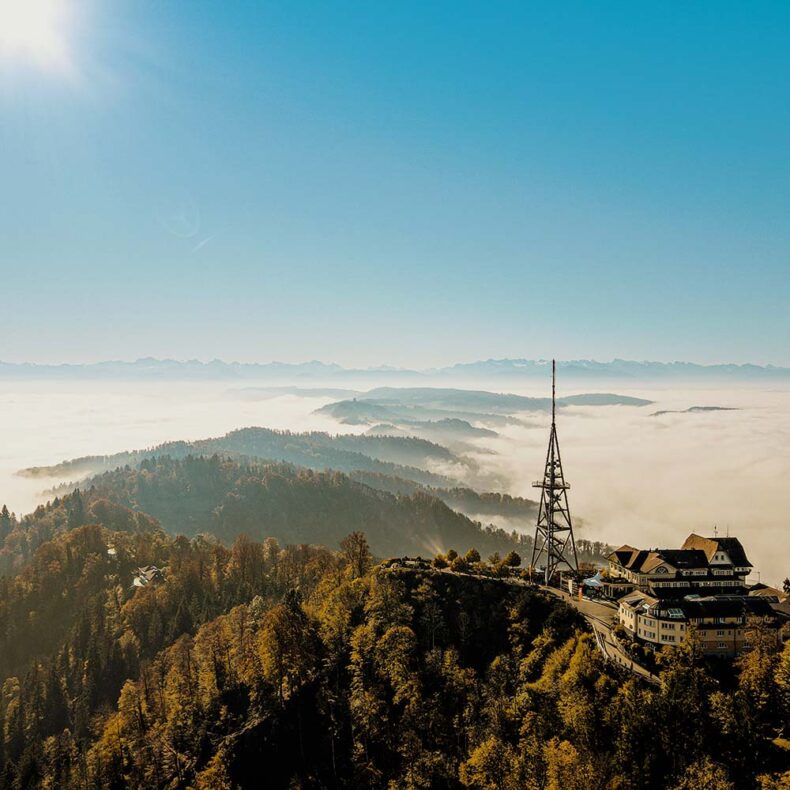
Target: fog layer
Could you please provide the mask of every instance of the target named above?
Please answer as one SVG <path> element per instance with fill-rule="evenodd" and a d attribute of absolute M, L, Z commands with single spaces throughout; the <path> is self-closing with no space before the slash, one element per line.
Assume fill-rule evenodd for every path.
<path fill-rule="evenodd" d="M 618 383 L 597 387 L 561 382 L 563 395 L 602 390 L 651 399 L 656 405 L 644 407 L 568 407 L 558 413 L 558 429 L 566 475 L 572 485 L 570 493 L 572 513 L 584 520 L 583 537 L 646 547 L 679 545 L 690 531 L 738 535 L 764 581 L 776 583 L 790 573 L 790 532 L 787 525 L 790 494 L 790 389 L 753 387 L 708 389 L 686 385 L 662 390 Z M 13 474 L 22 467 L 45 465 L 84 455 L 105 454 L 142 448 L 171 440 L 203 438 L 252 425 L 301 431 L 359 432 L 365 429 L 342 425 L 314 411 L 334 398 L 289 395 L 256 398 L 225 383 L 110 384 L 96 383 L 8 382 L 0 389 L 0 500 L 18 513 L 27 512 L 42 500 L 41 490 L 59 481 L 26 480 Z M 548 434 L 548 414 L 530 413 L 521 425 L 500 427 L 498 437 L 475 440 L 481 479 L 495 480 L 510 494 L 535 497 L 531 482 L 541 477 Z M 692 406 L 720 406 L 734 410 L 682 413 Z M 539 385 L 518 394 L 546 395 Z M 484 389 L 486 381 L 469 382 Z M 653 416 L 656 411 L 680 412 Z"/>

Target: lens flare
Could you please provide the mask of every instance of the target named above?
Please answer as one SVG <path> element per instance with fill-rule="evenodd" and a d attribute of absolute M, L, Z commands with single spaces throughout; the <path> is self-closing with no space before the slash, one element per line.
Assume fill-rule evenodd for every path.
<path fill-rule="evenodd" d="M 66 68 L 69 64 L 69 56 L 66 39 L 67 25 L 66 3 L 62 0 L 0 0 L 0 60 L 32 61 L 40 66 L 53 69 Z"/>

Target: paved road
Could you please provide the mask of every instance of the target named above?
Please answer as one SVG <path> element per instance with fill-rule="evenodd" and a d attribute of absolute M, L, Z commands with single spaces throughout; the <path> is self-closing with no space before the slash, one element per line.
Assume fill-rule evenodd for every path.
<path fill-rule="evenodd" d="M 598 645 L 605 658 L 624 667 L 636 675 L 653 684 L 658 684 L 658 678 L 633 660 L 620 646 L 612 635 L 612 630 L 617 621 L 617 606 L 610 602 L 601 602 L 582 599 L 582 601 L 566 592 L 555 588 L 544 587 L 547 591 L 561 598 L 574 607 L 585 617 L 592 628 Z"/>
<path fill-rule="evenodd" d="M 619 664 L 634 674 L 653 684 L 658 684 L 659 680 L 645 668 L 638 664 L 621 648 L 612 635 L 612 628 L 617 622 L 617 605 L 610 602 L 601 602 L 584 599 L 580 600 L 561 589 L 540 585 L 539 589 L 545 590 L 575 607 L 585 618 L 592 628 L 599 648 L 607 661 Z M 515 586 L 532 586 L 531 583 L 516 577 L 493 578 L 488 576 L 468 573 L 457 573 L 448 568 L 443 569 L 427 568 L 412 568 L 408 566 L 400 565 L 386 569 L 393 571 L 418 570 L 422 572 L 458 575 L 485 580 L 492 580 Z"/>

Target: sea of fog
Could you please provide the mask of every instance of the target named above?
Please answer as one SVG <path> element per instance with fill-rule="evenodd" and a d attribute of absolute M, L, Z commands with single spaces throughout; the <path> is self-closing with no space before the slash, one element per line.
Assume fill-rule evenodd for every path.
<path fill-rule="evenodd" d="M 577 407 L 560 410 L 558 428 L 572 512 L 584 521 L 579 536 L 648 548 L 679 545 L 689 532 L 740 536 L 763 582 L 777 583 L 790 574 L 790 389 L 786 386 L 711 387 L 686 385 L 668 388 L 619 382 L 573 385 L 565 381 L 562 395 L 603 390 L 655 400 L 650 407 Z M 20 468 L 53 463 L 83 455 L 104 454 L 148 447 L 165 441 L 204 438 L 251 425 L 295 430 L 360 431 L 313 412 L 335 398 L 289 395 L 270 397 L 224 383 L 77 383 L 40 381 L 0 383 L 0 500 L 18 513 L 26 513 L 46 498 L 43 490 L 62 481 L 21 478 L 14 473 Z M 500 481 L 509 493 L 535 498 L 531 483 L 541 476 L 548 433 L 545 413 L 523 414 L 525 424 L 500 430 L 500 437 L 477 442 L 481 452 L 474 454 L 483 474 Z M 724 406 L 732 410 L 654 415 L 655 411 L 682 411 L 693 406 Z M 546 390 L 532 383 L 527 387 L 507 386 L 507 391 L 544 396 Z M 476 381 L 469 386 L 501 392 L 502 385 Z"/>

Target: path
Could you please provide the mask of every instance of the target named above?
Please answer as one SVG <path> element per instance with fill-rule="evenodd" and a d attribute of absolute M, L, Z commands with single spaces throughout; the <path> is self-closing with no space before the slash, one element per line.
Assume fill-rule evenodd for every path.
<path fill-rule="evenodd" d="M 612 630 L 617 621 L 617 605 L 610 602 L 600 602 L 578 598 L 556 588 L 541 587 L 552 594 L 564 600 L 578 610 L 585 618 L 593 630 L 598 646 L 606 660 L 620 665 L 650 683 L 658 685 L 659 679 L 642 666 L 634 662 L 632 658 L 623 650 L 612 634 Z"/>

